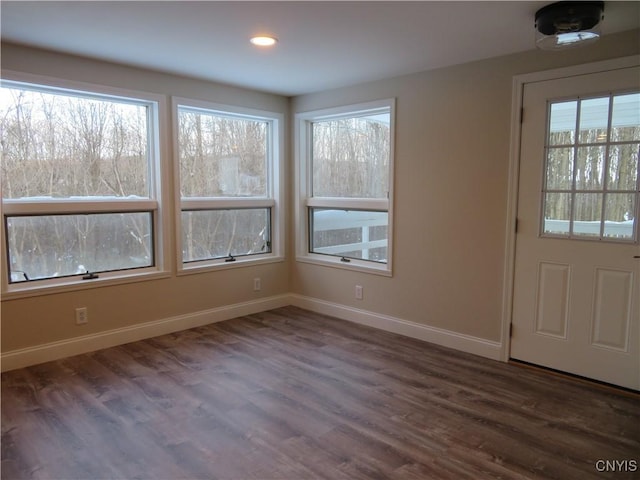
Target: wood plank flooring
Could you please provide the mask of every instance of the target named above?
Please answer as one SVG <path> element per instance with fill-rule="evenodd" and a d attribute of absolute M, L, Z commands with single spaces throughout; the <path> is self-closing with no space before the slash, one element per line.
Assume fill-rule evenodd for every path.
<path fill-rule="evenodd" d="M 485 359 L 291 307 L 266 312 L 2 374 L 2 479 L 14 479 L 424 479 L 567 479 L 638 478 L 640 467 L 640 399 L 636 396 Z M 597 472 L 597 460 L 627 460 L 627 471 L 637 462 L 637 472 Z"/>

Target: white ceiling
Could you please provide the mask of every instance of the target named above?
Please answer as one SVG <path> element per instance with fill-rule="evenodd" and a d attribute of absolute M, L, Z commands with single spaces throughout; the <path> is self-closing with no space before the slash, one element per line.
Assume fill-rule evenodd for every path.
<path fill-rule="evenodd" d="M 344 1 L 225 2 L 211 1 L 135 1 L 103 2 L 89 1 L 59 2 L 1 1 L 0 6 L 2 40 L 225 83 L 291 96 L 534 49 L 534 12 L 551 1 L 452 2 Z M 640 1 L 606 2 L 603 35 L 640 27 Z M 247 41 L 255 33 L 272 33 L 280 42 L 271 50 L 258 49 Z"/>

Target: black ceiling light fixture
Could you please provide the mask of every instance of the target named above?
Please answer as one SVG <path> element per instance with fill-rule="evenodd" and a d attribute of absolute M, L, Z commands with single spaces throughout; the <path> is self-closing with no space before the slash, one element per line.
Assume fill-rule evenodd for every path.
<path fill-rule="evenodd" d="M 561 1 L 546 6 L 538 10 L 535 15 L 536 43 L 537 47 L 544 50 L 559 50 L 595 42 L 600 36 L 600 30 L 601 22 L 604 18 L 604 1 Z"/>

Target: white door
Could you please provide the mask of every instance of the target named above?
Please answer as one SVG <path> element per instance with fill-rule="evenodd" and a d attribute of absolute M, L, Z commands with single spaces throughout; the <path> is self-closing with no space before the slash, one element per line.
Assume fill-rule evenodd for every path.
<path fill-rule="evenodd" d="M 511 351 L 512 358 L 633 389 L 640 390 L 640 259 L 639 228 L 640 200 L 638 172 L 638 156 L 640 148 L 640 68 L 635 67 L 526 84 L 524 88 L 521 140 Z"/>

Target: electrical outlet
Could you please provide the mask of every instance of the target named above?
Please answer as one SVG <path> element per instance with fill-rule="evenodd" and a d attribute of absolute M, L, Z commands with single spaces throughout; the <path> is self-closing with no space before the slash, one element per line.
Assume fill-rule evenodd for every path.
<path fill-rule="evenodd" d="M 80 325 L 88 323 L 88 312 L 87 307 L 79 307 L 81 308 L 76 308 L 75 312 L 76 318 L 76 325 Z"/>
<path fill-rule="evenodd" d="M 355 288 L 355 298 L 358 300 L 362 300 L 363 298 L 363 287 L 359 285 L 356 285 Z"/>
<path fill-rule="evenodd" d="M 257 278 L 254 278 L 254 291 L 260 291 L 261 289 L 261 280 L 259 277 L 255 277 Z"/>

